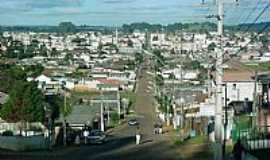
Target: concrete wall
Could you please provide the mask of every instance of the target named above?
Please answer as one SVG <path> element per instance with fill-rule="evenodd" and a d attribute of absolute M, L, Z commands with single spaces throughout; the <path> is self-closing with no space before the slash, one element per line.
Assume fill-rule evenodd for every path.
<path fill-rule="evenodd" d="M 34 150 L 45 149 L 47 148 L 46 141 L 43 136 L 36 136 L 28 137 L 10 136 L 0 136 L 0 148 L 15 151 L 23 151 Z"/>

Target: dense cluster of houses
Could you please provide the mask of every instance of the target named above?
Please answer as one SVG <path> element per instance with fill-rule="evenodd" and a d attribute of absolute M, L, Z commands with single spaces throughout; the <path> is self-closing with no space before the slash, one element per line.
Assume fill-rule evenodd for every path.
<path fill-rule="evenodd" d="M 97 120 L 100 113 L 100 106 L 105 105 L 105 112 L 115 111 L 120 115 L 124 113 L 125 106 L 120 92 L 132 92 L 136 91 L 136 84 L 138 77 L 138 73 L 140 66 L 137 61 L 137 54 L 144 54 L 143 48 L 161 51 L 161 55 L 165 58 L 166 65 L 160 68 L 158 72 L 150 74 L 162 76 L 164 83 L 164 87 L 157 92 L 164 92 L 171 96 L 174 115 L 173 122 L 176 127 L 182 125 L 183 122 L 188 120 L 183 118 L 190 118 L 190 121 L 200 123 L 200 120 L 194 121 L 194 119 L 201 119 L 204 117 L 211 119 L 215 114 L 215 90 L 216 84 L 214 79 L 213 71 L 216 53 L 215 49 L 219 44 L 219 39 L 215 32 L 205 33 L 193 33 L 182 31 L 175 34 L 168 34 L 161 32 L 152 33 L 142 32 L 136 30 L 131 34 L 125 34 L 120 32 L 116 31 L 110 34 L 104 34 L 97 32 L 82 32 L 71 34 L 41 33 L 27 32 L 4 32 L 2 36 L 4 40 L 0 42 L 0 49 L 4 52 L 12 45 L 11 41 L 21 41 L 25 49 L 34 42 L 38 44 L 35 52 L 35 56 L 31 58 L 27 58 L 17 61 L 17 64 L 21 66 L 32 65 L 42 65 L 45 69 L 43 73 L 36 77 L 28 77 L 27 81 L 34 81 L 38 82 L 38 88 L 42 90 L 46 96 L 51 96 L 60 94 L 64 95 L 67 92 L 94 93 L 94 97 L 80 97 L 84 103 L 75 106 L 73 112 L 67 119 L 70 123 L 83 125 L 91 123 Z M 248 69 L 242 68 L 230 62 L 231 59 L 238 62 L 258 64 L 270 61 L 269 46 L 265 46 L 261 41 L 253 40 L 254 35 L 258 37 L 262 36 L 255 33 L 249 34 L 235 33 L 234 35 L 226 33 L 222 40 L 225 55 L 224 57 L 228 62 L 224 63 L 223 92 L 224 105 L 228 104 L 231 117 L 229 119 L 238 114 L 251 112 L 251 109 L 254 102 L 259 106 L 268 106 L 269 102 L 269 77 L 267 72 L 255 72 Z M 0 105 L 4 103 L 7 96 L 8 95 L 0 92 Z M 200 65 L 194 68 L 193 63 L 186 63 L 186 61 L 192 62 L 197 61 Z M 160 117 L 165 121 L 166 117 L 166 113 L 160 113 Z M 232 129 L 233 121 L 228 125 Z M 267 125 L 269 120 L 265 118 Z M 83 112 L 85 116 L 80 116 Z M 260 49 L 264 46 L 264 50 Z M 44 50 L 45 54 L 41 54 Z"/>

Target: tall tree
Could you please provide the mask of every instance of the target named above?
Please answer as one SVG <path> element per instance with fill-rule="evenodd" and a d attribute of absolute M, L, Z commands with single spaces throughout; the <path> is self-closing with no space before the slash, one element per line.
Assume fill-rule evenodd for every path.
<path fill-rule="evenodd" d="M 209 44 L 208 47 L 208 51 L 214 51 L 217 46 L 214 42 L 213 42 Z"/>
<path fill-rule="evenodd" d="M 3 119 L 9 122 L 43 122 L 44 118 L 44 108 L 43 104 L 44 100 L 43 95 L 41 91 L 37 89 L 37 84 L 32 82 L 18 81 L 16 81 L 12 88 L 10 92 L 8 101 L 3 106 L 0 111 L 0 114 Z"/>
<path fill-rule="evenodd" d="M 59 32 L 64 33 L 72 33 L 76 32 L 76 26 L 71 22 L 61 22 L 58 27 L 59 31 Z"/>
<path fill-rule="evenodd" d="M 52 97 L 47 97 L 46 101 L 49 103 L 52 113 L 52 119 L 54 120 L 60 118 L 61 114 L 64 118 L 66 117 L 72 112 L 72 108 L 71 103 L 72 103 L 70 99 L 60 96 L 50 96 Z"/>

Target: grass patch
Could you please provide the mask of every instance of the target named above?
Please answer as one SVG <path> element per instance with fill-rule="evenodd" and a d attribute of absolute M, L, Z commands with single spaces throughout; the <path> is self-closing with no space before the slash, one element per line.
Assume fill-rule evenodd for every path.
<path fill-rule="evenodd" d="M 251 69 L 261 71 L 269 71 L 270 67 L 270 63 L 268 62 L 258 63 L 254 62 L 256 63 L 248 63 L 244 65 Z"/>
<path fill-rule="evenodd" d="M 207 142 L 207 137 L 203 136 L 199 136 L 186 140 L 184 144 L 203 144 Z"/>
<path fill-rule="evenodd" d="M 174 140 L 174 144 L 177 145 L 197 145 L 207 143 L 207 141 L 208 141 L 206 136 L 195 136 L 197 137 L 187 139 L 187 140 L 182 141 L 179 139 L 180 137 L 179 138 Z"/>
<path fill-rule="evenodd" d="M 131 91 L 122 91 L 121 93 L 120 91 L 120 96 L 122 100 L 123 98 L 129 100 L 128 109 L 129 110 L 133 109 L 136 101 L 136 93 L 135 93 Z"/>
<path fill-rule="evenodd" d="M 243 116 L 239 116 L 235 118 L 235 122 L 237 126 L 238 131 L 239 130 L 248 129 L 251 127 L 251 119 L 250 117 L 246 115 L 241 115 Z"/>

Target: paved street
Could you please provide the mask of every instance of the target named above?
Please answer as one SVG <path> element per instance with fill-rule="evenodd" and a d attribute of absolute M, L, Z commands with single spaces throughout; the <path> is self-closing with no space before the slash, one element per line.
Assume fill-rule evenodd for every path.
<path fill-rule="evenodd" d="M 14 160 L 16 159 L 20 160 L 45 159 L 54 160 L 54 159 L 95 160 L 144 160 L 144 159 L 148 160 L 155 159 L 168 160 L 181 159 L 181 149 L 174 146 L 169 134 L 157 135 L 153 135 L 153 125 L 156 119 L 155 114 L 154 98 L 151 92 L 147 93 L 149 81 L 151 79 L 150 75 L 146 73 L 147 69 L 141 71 L 142 76 L 139 80 L 137 91 L 137 101 L 135 105 L 136 116 L 140 124 L 140 130 L 142 134 L 142 144 L 135 146 L 135 137 L 136 127 L 130 127 L 126 124 L 114 130 L 110 135 L 110 140 L 105 144 L 101 145 L 97 145 L 72 147 L 64 149 L 57 149 L 51 152 L 43 152 L 17 153 L 3 152 L 0 159 L 10 159 Z M 185 150 L 190 152 L 190 148 L 186 147 Z M 194 159 L 189 157 L 185 157 L 185 159 Z M 147 68 L 146 66 L 141 68 Z M 191 153 L 190 156 L 194 156 Z"/>

